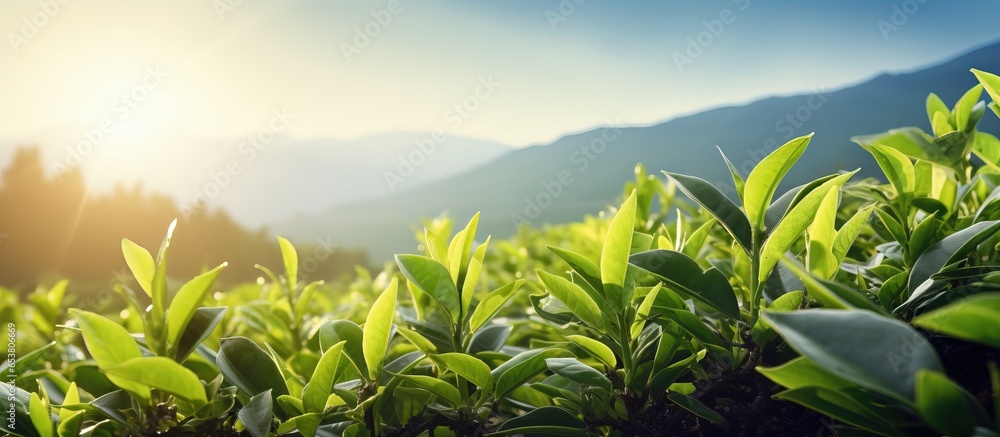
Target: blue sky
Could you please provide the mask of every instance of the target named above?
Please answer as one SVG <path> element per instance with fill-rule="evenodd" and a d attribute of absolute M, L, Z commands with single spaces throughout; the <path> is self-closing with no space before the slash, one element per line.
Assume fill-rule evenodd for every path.
<path fill-rule="evenodd" d="M 483 138 L 518 146 L 549 142 L 560 135 L 611 122 L 644 125 L 719 105 L 743 103 L 763 96 L 838 88 L 886 71 L 904 71 L 935 63 L 985 44 L 1000 41 L 1000 2 L 923 0 L 818 2 L 745 0 L 684 1 L 512 0 L 285 1 L 233 0 L 146 2 L 49 0 L 0 4 L 0 28 L 8 44 L 0 48 L 0 66 L 3 70 L 0 140 L 21 142 L 41 141 L 63 129 L 74 134 L 112 116 L 121 96 L 140 88 L 151 67 L 169 73 L 134 109 L 134 117 L 119 126 L 121 138 L 140 139 L 169 132 L 218 137 L 238 137 L 257 129 L 277 107 L 297 115 L 285 134 L 302 138 L 350 138 L 390 131 L 430 131 L 441 127 L 452 134 Z M 678 55 L 690 61 L 678 68 Z M 25 25 L 33 19 L 42 26 Z"/>

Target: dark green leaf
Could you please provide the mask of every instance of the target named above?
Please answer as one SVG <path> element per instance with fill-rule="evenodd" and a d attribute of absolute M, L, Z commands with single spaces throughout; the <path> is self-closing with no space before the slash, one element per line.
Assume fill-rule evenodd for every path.
<path fill-rule="evenodd" d="M 768 323 L 797 351 L 825 369 L 838 376 L 870 389 L 909 403 L 915 402 L 914 384 L 916 372 L 922 369 L 943 371 L 943 367 L 933 347 L 920 333 L 905 323 L 867 311 L 849 310 L 802 310 L 793 312 L 765 312 Z"/>
<path fill-rule="evenodd" d="M 270 431 L 272 420 L 272 410 L 273 406 L 271 392 L 267 390 L 252 397 L 248 403 L 239 410 L 238 417 L 247 431 L 254 437 L 266 437 Z"/>
<path fill-rule="evenodd" d="M 545 360 L 547 366 L 551 371 L 572 381 L 582 385 L 601 387 L 609 392 L 612 388 L 612 382 L 602 373 L 589 366 L 582 363 L 577 358 L 550 358 Z"/>
<path fill-rule="evenodd" d="M 976 223 L 941 240 L 929 247 L 915 262 L 909 278 L 909 284 L 911 296 L 918 287 L 946 266 L 965 256 L 983 241 L 992 236 L 1000 229 L 1000 220 Z"/>
<path fill-rule="evenodd" d="M 436 302 L 454 324 L 458 324 L 461 313 L 460 306 L 461 304 L 457 289 L 449 271 L 443 264 L 430 258 L 416 255 L 397 255 L 396 260 L 402 274 L 413 284 Z"/>
<path fill-rule="evenodd" d="M 521 416 L 508 420 L 498 428 L 496 432 L 484 435 L 484 437 L 494 437 L 524 435 L 571 436 L 577 436 L 586 435 L 587 426 L 575 415 L 562 408 L 553 406 L 545 406 L 531 411 Z"/>
<path fill-rule="evenodd" d="M 735 293 L 727 278 L 715 268 L 711 268 L 703 272 L 700 266 L 691 258 L 680 252 L 668 250 L 654 250 L 635 254 L 630 257 L 629 262 L 644 271 L 648 272 L 664 283 L 669 288 L 686 298 L 693 298 L 706 304 L 734 320 L 740 320 L 739 308 Z"/>
<path fill-rule="evenodd" d="M 663 171 L 665 175 L 675 181 L 682 192 L 694 201 L 698 203 L 714 216 L 742 247 L 749 253 L 752 244 L 752 237 L 750 223 L 743 211 L 713 185 L 702 179 L 696 177 L 673 173 Z"/>
<path fill-rule="evenodd" d="M 726 421 L 720 414 L 706 406 L 695 398 L 679 393 L 671 393 L 666 396 L 668 400 L 690 412 L 709 421 L 719 425 L 725 425 Z"/>
<path fill-rule="evenodd" d="M 289 394 L 284 380 L 280 372 L 268 354 L 251 340 L 244 337 L 231 337 L 222 339 L 216 361 L 220 371 L 228 382 L 234 385 L 249 396 L 254 396 L 263 392 L 270 390 L 274 399 L 279 396 Z"/>

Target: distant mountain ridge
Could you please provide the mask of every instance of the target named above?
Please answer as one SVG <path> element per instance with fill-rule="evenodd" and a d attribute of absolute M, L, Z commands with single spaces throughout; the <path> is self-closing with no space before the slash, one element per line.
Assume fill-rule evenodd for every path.
<path fill-rule="evenodd" d="M 298 215 L 320 213 L 336 205 L 383 197 L 404 192 L 424 184 L 463 172 L 490 161 L 511 150 L 510 146 L 494 142 L 450 135 L 436 135 L 432 132 L 399 132 L 367 136 L 351 140 L 327 139 L 297 140 L 279 134 L 255 146 L 240 138 L 198 138 L 175 133 L 159 138 L 133 142 L 125 140 L 101 144 L 82 156 L 71 156 L 72 146 L 82 139 L 73 131 L 58 131 L 37 143 L 52 168 L 73 165 L 79 160 L 97 192 L 110 190 L 119 184 L 130 185 L 140 180 L 143 189 L 172 196 L 184 211 L 208 208 L 225 210 L 240 223 L 252 227 Z M 9 159 L 16 144 L 0 143 L 0 166 Z M 181 162 L 179 156 L 198 157 Z"/>
<path fill-rule="evenodd" d="M 1000 72 L 1000 44 L 992 44 L 931 67 L 900 74 L 882 74 L 859 84 L 836 90 L 816 90 L 808 94 L 767 98 L 744 105 L 718 108 L 645 127 L 606 126 L 561 138 L 550 144 L 514 150 L 486 164 L 436 182 L 432 182 L 402 194 L 335 207 L 322 214 L 276 223 L 271 228 L 279 234 L 305 240 L 328 237 L 348 246 L 361 245 L 369 248 L 374 260 L 387 258 L 394 253 L 415 251 L 413 228 L 420 218 L 434 217 L 445 211 L 462 222 L 481 210 L 480 235 L 509 236 L 522 221 L 561 223 L 595 213 L 614 202 L 626 180 L 632 178 L 635 164 L 642 162 L 651 173 L 666 170 L 699 176 L 734 194 L 727 168 L 714 148 L 718 145 L 744 175 L 767 153 L 794 137 L 817 132 L 809 148 L 785 179 L 785 188 L 843 169 L 863 169 L 857 177 L 876 175 L 877 165 L 864 150 L 849 141 L 852 136 L 875 133 L 903 126 L 919 126 L 929 130 L 924 103 L 928 93 L 935 92 L 950 104 L 977 83 L 969 68 Z M 982 129 L 997 132 L 996 117 L 984 117 Z"/>

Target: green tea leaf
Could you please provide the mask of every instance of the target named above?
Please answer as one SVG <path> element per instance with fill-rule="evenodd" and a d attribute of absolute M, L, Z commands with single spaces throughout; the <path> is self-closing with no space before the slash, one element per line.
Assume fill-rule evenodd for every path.
<path fill-rule="evenodd" d="M 582 385 L 601 387 L 610 393 L 612 387 L 612 382 L 602 373 L 589 366 L 582 363 L 577 358 L 550 358 L 545 360 L 547 367 L 554 373 Z"/>
<path fill-rule="evenodd" d="M 334 320 L 323 324 L 319 329 L 320 343 L 322 349 L 327 349 L 333 345 L 342 341 L 346 341 L 343 350 L 348 359 L 362 377 L 369 376 L 369 371 L 365 357 L 364 340 L 364 330 L 355 323 L 349 320 Z"/>
<path fill-rule="evenodd" d="M 11 361 L 6 357 L 0 363 L 0 375 L 22 375 L 29 371 L 32 365 L 40 359 L 44 357 L 56 347 L 57 342 L 53 341 L 35 350 L 23 355 L 17 357 L 13 364 L 13 370 L 10 369 Z"/>
<path fill-rule="evenodd" d="M 716 218 L 719 222 L 748 253 L 752 249 L 752 236 L 750 223 L 743 211 L 713 185 L 703 179 L 691 176 L 666 172 L 662 172 L 671 179 L 675 181 L 683 193 L 696 202 Z"/>
<path fill-rule="evenodd" d="M 151 283 L 151 309 L 147 314 L 147 322 L 145 329 L 147 346 L 154 352 L 162 354 L 164 350 L 165 332 L 165 317 L 167 309 L 168 297 L 166 269 L 167 263 L 167 254 L 177 222 L 176 218 L 170 224 L 156 256 L 154 274 Z"/>
<path fill-rule="evenodd" d="M 570 335 L 565 337 L 568 340 L 582 349 L 594 358 L 603 363 L 610 368 L 614 369 L 617 365 L 617 360 L 612 350 L 606 345 L 597 340 L 581 335 Z"/>
<path fill-rule="evenodd" d="M 481 272 L 487 249 L 490 242 L 490 237 L 487 237 L 487 240 L 474 251 L 461 289 L 462 309 L 462 314 L 466 317 L 469 313 L 470 307 Z"/>
<path fill-rule="evenodd" d="M 560 407 L 552 406 L 545 406 L 530 411 L 525 414 L 506 421 L 495 432 L 483 435 L 486 437 L 495 437 L 529 435 L 562 436 L 577 436 L 586 435 L 587 425 L 573 414 Z"/>
<path fill-rule="evenodd" d="M 948 107 L 940 97 L 934 93 L 930 93 L 926 100 L 926 108 L 928 120 L 933 121 L 936 113 L 942 113 L 946 117 L 948 117 L 950 113 L 950 109 Z"/>
<path fill-rule="evenodd" d="M 940 224 L 937 220 L 937 213 L 935 212 L 923 219 L 914 229 L 911 235 L 909 243 L 909 252 L 911 257 L 918 258 L 932 243 Z"/>
<path fill-rule="evenodd" d="M 478 303 L 469 320 L 470 332 L 475 332 L 496 315 L 503 306 L 523 284 L 525 280 L 516 280 L 505 285 L 489 293 Z"/>
<path fill-rule="evenodd" d="M 395 375 L 410 383 L 437 396 L 440 401 L 444 401 L 448 405 L 452 407 L 458 407 L 462 402 L 460 393 L 457 388 L 442 380 L 434 377 L 419 375 L 412 375 L 400 374 Z"/>
<path fill-rule="evenodd" d="M 428 339 L 419 333 L 401 326 L 397 327 L 397 332 L 403 336 L 408 341 L 415 346 L 419 350 L 425 354 L 429 354 L 436 353 L 436 346 Z"/>
<path fill-rule="evenodd" d="M 218 368 L 228 382 L 234 385 L 250 397 L 270 390 L 275 401 L 280 396 L 289 394 L 284 380 L 281 373 L 270 356 L 250 339 L 243 337 L 229 337 L 221 340 L 220 347 L 216 360 Z"/>
<path fill-rule="evenodd" d="M 840 265 L 833 255 L 833 246 L 836 235 L 835 225 L 839 199 L 839 191 L 829 190 L 817 210 L 814 220 L 807 228 L 808 240 L 808 265 L 811 272 L 823 278 L 833 277 Z"/>
<path fill-rule="evenodd" d="M 363 328 L 363 339 L 362 344 L 364 359 L 368 369 L 368 375 L 372 381 L 378 381 L 389 343 L 395 311 L 398 283 L 394 277 L 386 289 L 373 303 Z"/>
<path fill-rule="evenodd" d="M 734 186 L 741 201 L 743 201 L 744 192 L 745 188 L 745 181 L 736 168 L 730 161 L 728 158 L 719 147 L 717 147 L 725 162 L 730 172 L 731 176 L 733 180 Z"/>
<path fill-rule="evenodd" d="M 179 398 L 191 403 L 196 407 L 200 407 L 208 403 L 204 388 L 195 373 L 171 359 L 164 357 L 136 357 L 103 369 L 107 375 L 154 388 L 161 391 L 175 395 Z"/>
<path fill-rule="evenodd" d="M 32 424 L 41 437 L 55 437 L 55 429 L 48 407 L 42 401 L 36 393 L 31 393 L 29 407 L 29 416 Z"/>
<path fill-rule="evenodd" d="M 657 283 L 646 295 L 636 310 L 635 318 L 630 328 L 630 336 L 633 341 L 637 340 L 642 331 L 651 309 L 662 286 L 662 283 Z"/>
<path fill-rule="evenodd" d="M 754 167 L 746 181 L 744 197 L 744 209 L 751 225 L 759 231 L 763 231 L 765 226 L 764 220 L 767 209 L 778 186 L 785 175 L 791 168 L 806 149 L 813 135 L 813 134 L 793 139 L 770 154 Z"/>
<path fill-rule="evenodd" d="M 715 424 L 726 424 L 726 420 L 717 412 L 709 408 L 695 398 L 679 393 L 671 393 L 666 395 L 667 399 L 684 409 Z"/>
<path fill-rule="evenodd" d="M 318 363 L 312 376 L 303 390 L 302 394 L 303 408 L 305 413 L 320 413 L 324 412 L 327 399 L 334 384 L 342 352 L 346 341 L 341 341 L 328 348 L 323 354 Z"/>
<path fill-rule="evenodd" d="M 866 311 L 850 310 L 801 310 L 793 312 L 765 312 L 768 323 L 797 351 L 825 369 L 838 376 L 870 389 L 911 404 L 915 401 L 914 385 L 917 370 L 926 369 L 943 371 L 943 367 L 933 347 L 919 332 L 903 322 Z"/>
<path fill-rule="evenodd" d="M 186 283 L 180 288 L 170 304 L 167 314 L 167 333 L 168 349 L 176 352 L 182 336 L 186 329 L 188 324 L 205 298 L 209 294 L 217 276 L 228 263 L 223 263 L 214 269 L 200 275 Z"/>
<path fill-rule="evenodd" d="M 971 69 L 972 73 L 975 75 L 994 102 L 1000 102 L 1000 76 L 976 69 Z"/>
<path fill-rule="evenodd" d="M 880 208 L 875 210 L 877 216 L 885 228 L 890 234 L 892 238 L 901 244 L 909 244 L 902 224 L 891 214 L 884 209 Z"/>
<path fill-rule="evenodd" d="M 651 274 L 672 290 L 686 298 L 694 299 L 704 303 L 730 318 L 738 321 L 740 317 L 739 306 L 735 293 L 726 276 L 716 269 L 711 268 L 703 272 L 697 262 L 681 252 L 659 249 L 635 254 L 630 257 L 630 263 L 642 270 Z"/>
<path fill-rule="evenodd" d="M 800 356 L 778 366 L 767 368 L 758 366 L 756 370 L 772 381 L 788 389 L 795 389 L 809 387 L 816 387 L 833 390 L 842 390 L 857 385 L 828 371 L 806 357 Z"/>
<path fill-rule="evenodd" d="M 155 269 L 155 265 L 151 254 L 144 248 L 128 239 L 122 239 L 121 246 L 123 255 L 128 266 L 140 287 L 148 296 L 152 296 L 152 282 Z"/>
<path fill-rule="evenodd" d="M 849 250 L 866 225 L 874 209 L 873 205 L 858 210 L 841 228 L 837 233 L 835 238 L 832 252 L 838 266 L 843 263 Z"/>
<path fill-rule="evenodd" d="M 268 390 L 252 397 L 249 402 L 238 411 L 238 417 L 247 431 L 254 437 L 266 437 L 270 431 L 272 423 L 273 415 L 272 411 L 273 407 L 271 392 Z"/>
<path fill-rule="evenodd" d="M 830 180 L 808 194 L 785 216 L 771 232 L 764 244 L 761 255 L 760 267 L 758 281 L 765 282 L 774 267 L 796 240 L 800 238 L 805 230 L 812 222 L 819 207 L 830 191 L 836 190 L 858 171 L 855 171 L 838 176 Z"/>
<path fill-rule="evenodd" d="M 486 390 L 492 390 L 494 381 L 491 373 L 491 369 L 481 360 L 473 356 L 462 353 L 445 353 L 430 356 L 431 360 L 443 367 L 472 382 L 473 384 Z"/>
<path fill-rule="evenodd" d="M 946 266 L 951 264 L 975 249 L 980 243 L 993 236 L 1000 228 L 1000 221 L 988 221 L 976 223 L 945 238 L 930 246 L 915 262 L 909 278 L 909 284 L 911 296 L 918 287 Z"/>
<path fill-rule="evenodd" d="M 626 279 L 626 273 L 635 224 L 636 204 L 636 193 L 633 191 L 620 208 L 611 221 L 608 232 L 604 241 L 600 262 L 601 276 L 604 291 L 608 301 L 621 302 Z M 603 324 L 591 325 L 597 327 Z"/>
<path fill-rule="evenodd" d="M 970 122 L 970 115 L 973 111 L 973 107 L 978 103 L 983 90 L 983 85 L 979 84 L 967 91 L 956 103 L 954 111 L 956 129 L 967 133 L 974 124 Z"/>
<path fill-rule="evenodd" d="M 987 414 L 976 399 L 964 389 L 942 373 L 929 370 L 922 370 L 917 373 L 916 384 L 917 407 L 922 417 L 938 431 L 944 435 L 959 436 L 971 435 L 977 424 L 988 427 L 992 425 L 988 419 L 984 422 L 978 418 L 988 418 Z"/>
<path fill-rule="evenodd" d="M 424 244 L 428 245 L 425 252 L 432 260 L 444 263 L 448 262 L 448 244 L 443 237 L 433 232 L 429 229 L 424 229 Z"/>
<path fill-rule="evenodd" d="M 930 330 L 965 340 L 987 345 L 1000 350 L 1000 297 L 1000 293 L 984 293 L 967 297 L 944 307 L 922 314 L 913 320 L 914 325 Z"/>
<path fill-rule="evenodd" d="M 948 165 L 953 163 L 942 154 L 932 137 L 916 127 L 904 127 L 877 134 L 852 137 L 852 141 L 863 146 L 867 146 L 876 142 L 880 144 L 897 150 L 910 157 L 927 161 Z"/>
<path fill-rule="evenodd" d="M 296 431 L 306 437 L 315 437 L 317 429 L 322 419 L 323 414 L 317 413 L 309 413 L 294 417 L 280 424 L 278 428 L 277 435 L 282 435 L 291 433 Z"/>
<path fill-rule="evenodd" d="M 141 356 L 140 350 L 134 339 L 125 328 L 97 314 L 72 308 L 68 313 L 76 319 L 83 333 L 83 338 L 89 352 L 101 369 L 105 370 L 119 364 Z M 113 375 L 109 375 L 109 380 L 117 386 L 144 401 L 148 401 L 150 397 L 150 392 L 147 386 Z"/>
<path fill-rule="evenodd" d="M 888 315 L 887 311 L 877 303 L 873 301 L 866 295 L 843 284 L 835 282 L 822 280 L 815 277 L 795 262 L 783 261 L 784 266 L 795 273 L 804 283 L 810 296 L 821 302 L 826 308 L 835 309 L 859 309 L 871 311 L 877 314 Z"/>
<path fill-rule="evenodd" d="M 551 246 L 545 246 L 551 251 L 567 263 L 573 270 L 577 274 L 582 278 L 596 291 L 603 291 L 603 284 L 601 280 L 601 274 L 600 267 L 588 258 L 577 253 L 557 247 Z M 595 293 L 590 295 L 596 302 L 602 302 L 604 297 Z"/>
<path fill-rule="evenodd" d="M 550 293 L 569 308 L 580 320 L 592 327 L 604 332 L 604 321 L 600 307 L 597 304 L 580 286 L 562 277 L 550 274 L 539 269 L 536 273 Z"/>
<path fill-rule="evenodd" d="M 416 255 L 396 255 L 396 261 L 402 274 L 415 286 L 435 301 L 446 315 L 454 324 L 458 324 L 461 311 L 461 303 L 456 286 L 448 269 L 442 264 L 430 258 Z"/>
<path fill-rule="evenodd" d="M 205 339 L 209 337 L 216 328 L 223 320 L 228 309 L 227 307 L 205 307 L 197 309 L 192 317 L 188 322 L 186 328 L 177 343 L 175 350 L 174 358 L 179 362 L 183 362 Z"/>
<path fill-rule="evenodd" d="M 512 391 L 543 371 L 547 368 L 545 360 L 549 358 L 565 357 L 569 355 L 566 350 L 550 348 L 546 349 L 534 349 L 523 352 L 513 357 L 491 371 L 495 383 L 494 388 L 494 397 L 499 401 L 507 397 Z"/>
<path fill-rule="evenodd" d="M 913 193 L 915 188 L 915 174 L 913 165 L 908 156 L 893 148 L 875 142 L 865 147 L 874 157 L 890 183 L 894 186 L 898 194 L 901 195 L 908 193 Z"/>
<path fill-rule="evenodd" d="M 793 402 L 856 427 L 882 435 L 898 435 L 898 429 L 891 423 L 882 418 L 879 411 L 873 411 L 842 392 L 818 387 L 804 387 L 777 393 L 776 398 Z"/>
<path fill-rule="evenodd" d="M 298 256 L 296 250 L 290 241 L 280 236 L 277 239 L 283 260 L 283 264 L 285 271 L 285 275 L 289 290 L 294 290 L 297 285 L 298 261 Z"/>
<path fill-rule="evenodd" d="M 478 225 L 480 214 L 476 213 L 464 229 L 456 234 L 448 248 L 448 262 L 447 267 L 455 284 L 462 283 L 468 269 L 470 254 L 471 254 Z"/>

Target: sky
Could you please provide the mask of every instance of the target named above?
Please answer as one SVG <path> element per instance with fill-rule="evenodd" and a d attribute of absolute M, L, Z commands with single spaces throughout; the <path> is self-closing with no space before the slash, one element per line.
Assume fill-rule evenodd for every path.
<path fill-rule="evenodd" d="M 92 132 L 108 127 L 107 135 L 138 141 L 179 133 L 207 137 L 240 138 L 266 127 L 277 110 L 293 117 L 282 134 L 297 139 L 354 138 L 387 132 L 448 130 L 452 134 L 495 141 L 518 147 L 546 143 L 562 135 L 609 123 L 645 125 L 711 107 L 748 102 L 760 97 L 842 87 L 887 71 L 907 71 L 944 60 L 1000 39 L 996 23 L 1000 2 L 924 0 L 810 1 L 717 0 L 710 1 L 486 0 L 267 1 L 253 0 L 181 0 L 175 1 L 43 0 L 0 3 L 0 72 L 7 79 L 0 82 L 0 140 L 10 143 L 46 141 L 58 132 Z"/>

